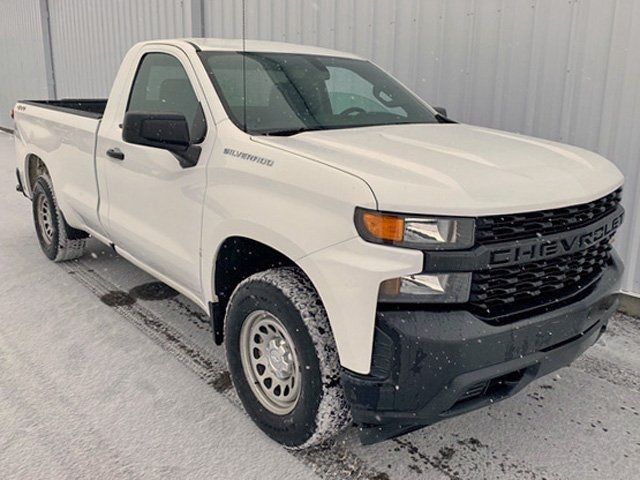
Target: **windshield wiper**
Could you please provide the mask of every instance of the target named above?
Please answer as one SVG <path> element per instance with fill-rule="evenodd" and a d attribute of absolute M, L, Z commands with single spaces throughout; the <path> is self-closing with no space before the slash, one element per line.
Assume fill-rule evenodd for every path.
<path fill-rule="evenodd" d="M 287 129 L 268 131 L 264 133 L 264 135 L 271 136 L 291 136 L 296 134 L 311 131 L 316 131 L 325 129 L 320 127 L 296 127 L 298 128 Z"/>

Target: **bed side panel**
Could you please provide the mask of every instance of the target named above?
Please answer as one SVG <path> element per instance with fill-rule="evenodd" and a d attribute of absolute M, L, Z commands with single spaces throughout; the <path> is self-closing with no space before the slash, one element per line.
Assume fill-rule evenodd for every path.
<path fill-rule="evenodd" d="M 98 191 L 96 179 L 94 154 L 96 134 L 100 120 L 86 116 L 77 115 L 29 104 L 18 103 L 15 110 L 16 130 L 16 147 L 19 167 L 27 184 L 29 180 L 29 160 L 32 155 L 39 157 L 45 164 L 52 179 L 57 199 L 68 223 L 72 226 L 81 229 L 86 227 L 97 232 L 103 233 L 97 216 L 98 198 Z M 31 195 L 31 186 L 26 185 L 27 192 Z"/>

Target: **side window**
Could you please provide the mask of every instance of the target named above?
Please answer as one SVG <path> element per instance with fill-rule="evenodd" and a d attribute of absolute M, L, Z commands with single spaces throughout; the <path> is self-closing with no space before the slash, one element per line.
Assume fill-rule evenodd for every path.
<path fill-rule="evenodd" d="M 367 112 L 373 112 L 390 113 L 406 117 L 407 113 L 403 108 L 386 106 L 374 95 L 374 85 L 353 71 L 345 68 L 329 66 L 327 68 L 330 74 L 330 78 L 326 81 L 326 85 L 333 113 L 338 114 L 350 108 L 360 108 Z M 385 93 L 381 92 L 380 97 L 385 101 Z"/>
<path fill-rule="evenodd" d="M 184 115 L 189 126 L 190 138 L 195 143 L 202 142 L 206 133 L 206 123 L 202 109 L 186 73 L 180 62 L 173 56 L 163 53 L 149 53 L 144 56 L 139 65 L 132 87 L 127 108 L 127 111 L 149 112 L 156 113 L 176 113 Z"/>

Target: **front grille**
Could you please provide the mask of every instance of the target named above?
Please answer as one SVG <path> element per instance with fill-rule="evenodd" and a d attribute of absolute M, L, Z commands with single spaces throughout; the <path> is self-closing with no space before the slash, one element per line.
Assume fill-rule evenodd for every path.
<path fill-rule="evenodd" d="M 476 244 L 481 245 L 518 240 L 567 231 L 577 229 L 595 222 L 613 212 L 620 202 L 622 194 L 621 188 L 604 197 L 588 203 L 563 208 L 518 214 L 500 215 L 481 217 L 476 220 Z"/>
<path fill-rule="evenodd" d="M 586 295 L 602 274 L 605 268 L 611 261 L 611 246 L 608 239 L 576 253 L 555 258 L 477 272 L 473 273 L 469 304 L 470 310 L 478 316 L 502 324 L 506 318 L 515 319 L 514 314 L 530 313 L 534 310 L 544 308 L 549 309 L 563 306 L 563 301 L 581 294 Z"/>

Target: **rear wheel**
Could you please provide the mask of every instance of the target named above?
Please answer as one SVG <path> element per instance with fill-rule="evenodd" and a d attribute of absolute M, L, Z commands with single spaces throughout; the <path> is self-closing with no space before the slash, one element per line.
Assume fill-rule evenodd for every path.
<path fill-rule="evenodd" d="M 60 262 L 78 258 L 84 254 L 88 235 L 84 232 L 70 227 L 66 222 L 60 210 L 56 200 L 50 178 L 42 174 L 35 182 L 32 198 L 32 207 L 35 227 L 40 246 L 47 257 L 52 261 Z"/>
<path fill-rule="evenodd" d="M 286 267 L 268 270 L 251 276 L 238 285 L 230 300 L 225 323 L 225 342 L 230 372 L 234 385 L 245 408 L 256 424 L 270 437 L 289 448 L 299 449 L 321 444 L 333 436 L 349 423 L 350 414 L 339 380 L 340 368 L 334 341 L 325 311 L 317 294 L 308 279 L 298 269 Z"/>

